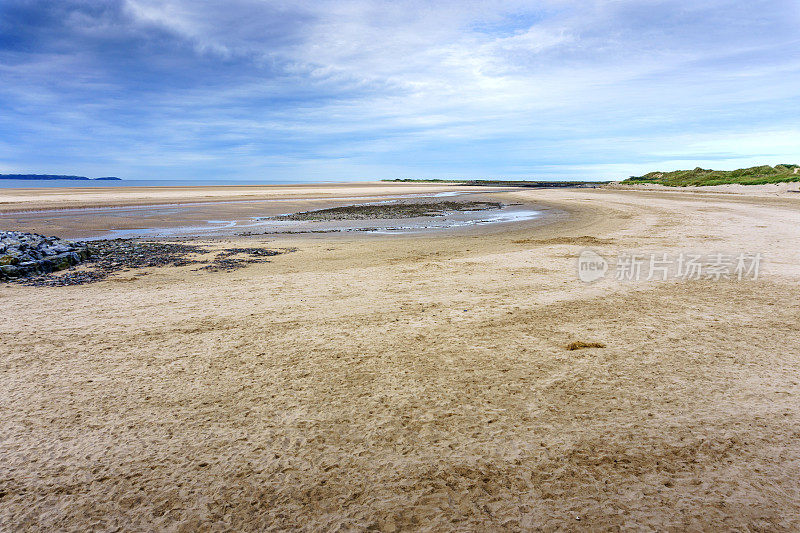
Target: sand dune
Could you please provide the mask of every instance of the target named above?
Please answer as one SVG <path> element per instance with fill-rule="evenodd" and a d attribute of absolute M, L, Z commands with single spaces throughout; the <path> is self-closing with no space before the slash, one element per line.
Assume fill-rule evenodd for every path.
<path fill-rule="evenodd" d="M 298 247 L 298 251 L 234 272 L 197 272 L 191 266 L 124 272 L 97 284 L 60 288 L 0 287 L 4 317 L 0 329 L 0 523 L 7 530 L 381 530 L 800 530 L 800 198 L 709 197 L 681 193 L 593 190 L 525 190 L 505 193 L 507 201 L 531 202 L 567 213 L 569 217 L 416 237 L 322 236 L 237 239 L 209 242 L 210 247 L 240 242 Z M 759 280 L 582 283 L 576 279 L 576 257 L 586 247 L 608 256 L 624 251 L 679 253 L 686 250 L 764 253 L 765 263 Z M 4 200 L 36 207 L 143 201 L 120 196 L 82 198 L 82 190 L 37 204 L 30 196 L 3 191 Z M 606 348 L 566 349 L 574 341 L 603 343 Z M 172 192 L 157 200 L 176 201 Z"/>

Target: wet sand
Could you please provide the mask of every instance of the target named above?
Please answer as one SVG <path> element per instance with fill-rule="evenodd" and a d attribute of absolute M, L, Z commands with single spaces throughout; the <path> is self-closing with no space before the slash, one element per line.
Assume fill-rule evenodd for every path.
<path fill-rule="evenodd" d="M 427 184 L 368 182 L 361 183 L 230 186 L 192 186 L 107 187 L 0 189 L 0 213 L 34 210 L 99 207 L 152 205 L 231 201 L 258 201 L 280 199 L 290 199 L 316 201 L 322 199 L 361 197 L 374 198 L 389 194 L 430 194 L 457 191 L 490 192 L 502 189 L 496 188 Z"/>
<path fill-rule="evenodd" d="M 293 235 L 199 239 L 208 246 L 292 246 L 298 250 L 234 272 L 199 272 L 185 266 L 124 272 L 94 284 L 57 288 L 10 285 L 0 288 L 4 317 L 0 331 L 0 523 L 7 529 L 246 530 L 620 530 L 798 530 L 800 518 L 800 199 L 603 190 L 529 190 L 504 192 L 504 198 L 559 211 L 565 216 L 421 235 Z M 765 253 L 760 280 L 580 283 L 576 278 L 576 256 L 587 247 L 608 255 L 627 250 L 676 253 L 687 250 Z M 566 350 L 575 341 L 603 343 L 605 348 Z M 113 190 L 84 204 L 115 202 Z"/>
<path fill-rule="evenodd" d="M 417 233 L 436 230 L 528 220 L 554 214 L 535 205 L 512 202 L 492 214 L 478 211 L 454 212 L 438 217 L 388 218 L 360 223 L 288 220 L 281 215 L 348 206 L 413 204 L 431 202 L 497 202 L 509 189 L 432 185 L 390 186 L 380 183 L 321 186 L 316 194 L 309 186 L 219 187 L 139 187 L 107 189 L 49 189 L 39 203 L 34 189 L 0 191 L 0 230 L 26 231 L 74 239 L 206 237 L 266 234 L 340 232 Z"/>

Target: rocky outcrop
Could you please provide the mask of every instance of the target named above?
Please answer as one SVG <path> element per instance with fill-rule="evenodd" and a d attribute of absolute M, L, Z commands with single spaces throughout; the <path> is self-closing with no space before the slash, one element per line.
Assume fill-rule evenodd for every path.
<path fill-rule="evenodd" d="M 45 237 L 41 235 L 14 231 L 0 232 L 0 280 L 43 274 L 68 268 L 89 258 L 90 252 L 86 244 L 60 239 L 56 237 Z"/>

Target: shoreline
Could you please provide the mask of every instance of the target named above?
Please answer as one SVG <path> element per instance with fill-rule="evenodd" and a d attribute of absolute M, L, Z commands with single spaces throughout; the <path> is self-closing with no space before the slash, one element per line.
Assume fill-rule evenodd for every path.
<path fill-rule="evenodd" d="M 373 182 L 346 182 L 348 183 L 326 184 L 191 186 L 87 188 L 34 188 L 0 189 L 0 215 L 11 212 L 50 210 L 60 209 L 129 207 L 143 205 L 153 206 L 169 204 L 206 203 L 225 201 L 246 201 L 273 200 L 283 197 L 297 200 L 322 199 L 336 195 L 380 196 L 401 191 L 405 194 L 447 192 L 458 190 L 467 192 L 486 193 L 508 190 L 502 187 L 493 188 L 476 186 L 434 185 Z"/>
<path fill-rule="evenodd" d="M 110 190 L 99 196 L 95 193 L 71 190 L 57 191 L 53 194 L 59 203 L 68 198 L 72 205 L 54 209 L 48 199 L 36 205 L 30 191 L 23 191 L 16 201 L 5 205 L 6 212 L 0 213 L 0 229 L 25 231 L 74 239 L 207 237 L 214 236 L 317 233 L 330 232 L 360 232 L 381 231 L 391 233 L 454 231 L 468 231 L 470 226 L 509 224 L 549 215 L 548 210 L 540 211 L 537 206 L 506 201 L 496 214 L 483 214 L 479 211 L 454 209 L 465 202 L 496 202 L 515 191 L 481 187 L 472 187 L 361 184 L 357 187 L 347 186 L 298 189 L 294 187 L 248 188 L 253 198 L 231 200 L 240 190 L 223 188 L 192 188 L 172 190 L 169 204 L 165 198 L 155 198 L 151 189 L 131 191 Z M 437 215 L 412 218 L 382 216 L 374 219 L 329 221 L 293 220 L 293 214 L 371 205 L 413 205 L 430 202 L 446 206 L 452 199 L 454 208 L 451 212 L 443 211 Z"/>
<path fill-rule="evenodd" d="M 117 528 L 136 530 L 224 527 L 241 530 L 274 528 L 345 529 L 354 525 L 391 523 L 403 531 L 426 523 L 436 530 L 540 527 L 547 530 L 682 529 L 799 528 L 800 400 L 800 329 L 800 199 L 594 189 L 505 191 L 506 200 L 535 204 L 562 214 L 548 221 L 419 236 L 349 235 L 228 237 L 190 241 L 209 250 L 208 259 L 227 249 L 293 249 L 234 270 L 196 270 L 201 264 L 135 268 L 80 286 L 34 287 L 11 284 L 0 287 L 6 318 L 0 332 L 1 387 L 7 392 L 0 423 L 6 430 L 0 449 L 3 478 L 0 521 L 14 528 L 60 529 Z M 759 252 L 766 258 L 758 280 L 618 281 L 613 270 L 594 284 L 577 279 L 577 257 L 588 248 L 609 259 L 620 253 Z"/>

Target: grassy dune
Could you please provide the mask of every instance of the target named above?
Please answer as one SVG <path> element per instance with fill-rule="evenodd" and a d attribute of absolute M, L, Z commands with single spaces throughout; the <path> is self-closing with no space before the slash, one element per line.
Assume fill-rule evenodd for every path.
<path fill-rule="evenodd" d="M 755 185 L 785 182 L 795 182 L 800 181 L 800 166 L 793 164 L 779 164 L 774 167 L 767 165 L 729 171 L 722 171 L 698 168 L 691 170 L 682 170 L 670 172 L 652 172 L 643 176 L 627 178 L 623 183 L 652 183 L 670 186 L 705 186 L 727 184 L 736 184 Z"/>

